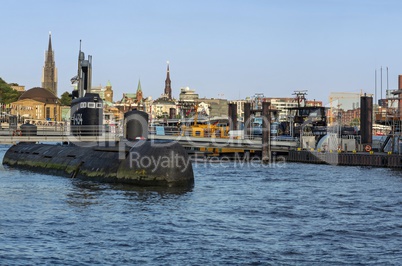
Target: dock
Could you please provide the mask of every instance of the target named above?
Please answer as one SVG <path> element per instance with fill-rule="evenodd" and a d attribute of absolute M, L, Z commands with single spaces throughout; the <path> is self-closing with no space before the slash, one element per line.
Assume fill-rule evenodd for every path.
<path fill-rule="evenodd" d="M 186 150 L 198 151 L 206 148 L 213 149 L 218 151 L 223 148 L 238 149 L 240 153 L 244 150 L 255 152 L 261 152 L 262 148 L 262 139 L 251 139 L 223 138 L 194 137 L 186 136 L 162 135 L 157 135 L 149 134 L 149 140 L 164 140 L 169 141 L 173 140 L 179 142 Z M 38 132 L 38 134 L 34 136 L 23 136 L 3 135 L 5 134 L 0 135 L 0 144 L 15 144 L 21 142 L 53 142 L 57 143 L 66 142 L 72 142 L 76 143 L 81 142 L 117 142 L 123 139 L 121 135 L 117 134 L 105 133 L 100 136 L 75 136 L 71 135 L 67 132 L 61 132 L 57 133 L 53 132 Z M 272 138 L 271 142 L 272 152 L 288 153 L 290 149 L 295 149 L 297 146 L 297 142 L 289 140 L 280 140 Z"/>
<path fill-rule="evenodd" d="M 338 151 L 320 152 L 315 150 L 311 151 L 303 150 L 290 150 L 286 160 L 290 162 L 295 162 L 317 164 L 325 164 L 345 166 L 356 166 L 375 167 L 398 168 L 402 168 L 402 155 L 390 153 L 378 152 L 342 152 Z"/>

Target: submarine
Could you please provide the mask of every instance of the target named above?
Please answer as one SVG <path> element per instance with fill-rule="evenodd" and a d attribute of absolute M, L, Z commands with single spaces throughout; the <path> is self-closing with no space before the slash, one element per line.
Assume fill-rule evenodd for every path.
<path fill-rule="evenodd" d="M 66 145 L 27 143 L 29 142 L 22 142 L 10 147 L 4 155 L 3 164 L 10 167 L 25 169 L 36 172 L 111 183 L 118 183 L 131 184 L 140 186 L 175 187 L 192 187 L 194 183 L 194 175 L 191 160 L 185 149 L 177 141 L 160 141 L 148 139 L 148 113 L 137 110 L 132 110 L 124 114 L 124 138 L 116 142 L 70 142 Z M 92 61 L 90 56 L 86 60 L 80 44 L 78 63 L 78 74 L 71 81 L 77 83 L 77 89 L 72 92 L 70 131 L 73 139 L 77 136 L 101 136 L 103 132 L 103 103 L 98 93 L 90 93 L 91 83 L 91 75 Z"/>

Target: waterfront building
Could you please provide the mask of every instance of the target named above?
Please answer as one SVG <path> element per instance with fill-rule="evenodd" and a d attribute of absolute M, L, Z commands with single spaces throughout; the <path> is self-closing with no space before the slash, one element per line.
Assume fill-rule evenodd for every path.
<path fill-rule="evenodd" d="M 195 107 L 195 106 L 198 102 L 199 96 L 196 92 L 188 87 L 182 87 L 179 96 L 178 106 L 180 115 L 180 117 L 185 118 L 190 116 L 193 111 L 194 113 Z"/>
<path fill-rule="evenodd" d="M 360 126 L 360 108 L 356 108 L 354 109 L 344 110 L 340 110 L 340 112 L 341 112 L 339 116 L 341 119 L 341 124 L 344 126 Z"/>
<path fill-rule="evenodd" d="M 161 97 L 153 101 L 150 112 L 152 120 L 153 119 L 162 119 L 175 118 L 177 113 L 177 106 L 175 102 L 167 97 Z"/>
<path fill-rule="evenodd" d="M 123 93 L 122 98 L 121 100 L 116 102 L 115 105 L 120 111 L 124 113 L 133 110 L 136 106 L 137 108 L 136 99 L 136 93 Z"/>
<path fill-rule="evenodd" d="M 270 109 L 277 109 L 276 113 L 275 118 L 278 122 L 287 121 L 289 120 L 289 117 L 290 113 L 289 108 L 295 108 L 299 106 L 299 104 L 295 98 L 287 97 L 285 97 L 281 98 L 264 98 L 264 101 L 272 103 L 271 104 Z"/>
<path fill-rule="evenodd" d="M 311 100 L 307 100 L 305 101 L 306 107 L 321 107 L 323 106 L 323 102 L 321 101 Z"/>
<path fill-rule="evenodd" d="M 228 114 L 228 101 L 225 99 L 220 99 L 212 98 L 210 99 L 206 98 L 201 98 L 197 100 L 199 101 L 201 105 L 203 103 L 207 104 L 207 107 L 205 106 L 202 108 L 207 109 L 207 114 L 211 117 L 218 117 L 227 116 Z"/>
<path fill-rule="evenodd" d="M 148 112 L 150 104 L 150 102 L 152 99 L 151 97 L 145 98 L 143 95 L 143 93 L 140 80 L 138 82 L 137 88 L 135 93 L 131 92 L 123 93 L 121 100 L 115 102 L 113 106 L 115 107 L 123 114 L 126 112 L 136 109 L 138 110 L 142 110 Z M 106 93 L 106 98 L 107 96 L 107 91 Z"/>
<path fill-rule="evenodd" d="M 107 85 L 104 87 L 101 85 L 95 87 L 91 87 L 90 93 L 97 93 L 102 100 L 104 104 L 104 108 L 108 106 L 112 106 L 113 104 L 113 100 L 111 95 L 113 95 L 112 84 L 111 86 L 110 81 L 108 81 Z"/>
<path fill-rule="evenodd" d="M 245 99 L 247 100 L 237 100 L 233 101 L 234 105 L 235 103 L 237 107 L 237 120 L 240 121 L 244 122 L 244 103 L 249 102 L 249 100 Z"/>
<path fill-rule="evenodd" d="M 48 90 L 39 87 L 35 87 L 25 92 L 19 97 L 18 101 L 11 103 L 10 115 L 16 115 L 19 121 L 26 119 L 44 120 L 51 121 L 60 121 L 61 117 L 60 100 L 52 93 Z"/>
<path fill-rule="evenodd" d="M 179 96 L 179 101 L 183 101 L 194 102 L 199 99 L 199 95 L 194 91 L 196 90 L 191 89 L 188 87 L 182 87 Z"/>
<path fill-rule="evenodd" d="M 55 65 L 54 51 L 52 49 L 51 33 L 49 31 L 49 36 L 48 49 L 45 53 L 45 63 L 43 68 L 42 79 L 42 88 L 45 88 L 56 96 L 57 96 L 57 69 Z"/>
<path fill-rule="evenodd" d="M 113 103 L 113 90 L 110 81 L 108 81 L 106 86 L 104 87 L 101 85 L 94 87 L 91 88 L 91 93 L 95 93 L 99 95 L 103 102 L 107 102 L 111 104 Z"/>
<path fill-rule="evenodd" d="M 330 124 L 334 123 L 337 119 L 337 117 L 336 117 L 340 111 L 339 110 L 347 111 L 348 110 L 352 110 L 356 109 L 360 107 L 360 98 L 362 94 L 363 93 L 345 92 L 331 92 L 329 96 L 329 103 L 327 107 L 329 107 L 327 114 L 329 121 Z"/>

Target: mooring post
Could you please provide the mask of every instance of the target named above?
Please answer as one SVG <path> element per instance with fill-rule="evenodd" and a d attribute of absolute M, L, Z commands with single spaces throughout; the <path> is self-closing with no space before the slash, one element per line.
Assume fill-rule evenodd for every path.
<path fill-rule="evenodd" d="M 228 111 L 229 121 L 229 130 L 237 130 L 237 104 L 233 103 L 229 103 Z"/>
<path fill-rule="evenodd" d="M 373 98 L 370 96 L 366 96 L 366 94 L 363 96 L 361 96 L 361 100 L 360 107 L 361 105 L 360 121 L 361 143 L 363 146 L 367 151 L 371 151 L 372 145 L 372 125 L 373 103 Z"/>
<path fill-rule="evenodd" d="M 249 162 L 250 160 L 250 150 L 244 150 L 243 159 L 244 161 Z"/>
<path fill-rule="evenodd" d="M 264 164 L 270 163 L 271 156 L 270 129 L 270 118 L 271 120 L 270 113 L 270 102 L 263 102 L 262 105 L 262 116 L 263 122 L 262 127 L 263 125 L 262 136 L 262 163 L 266 163 Z"/>
<path fill-rule="evenodd" d="M 251 114 L 251 103 L 249 102 L 245 103 L 244 104 L 244 139 L 250 139 L 251 131 L 251 118 L 250 120 Z"/>

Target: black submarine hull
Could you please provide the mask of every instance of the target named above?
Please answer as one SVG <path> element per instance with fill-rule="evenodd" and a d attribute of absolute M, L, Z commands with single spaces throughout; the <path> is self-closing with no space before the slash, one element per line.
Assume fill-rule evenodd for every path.
<path fill-rule="evenodd" d="M 42 173 L 66 176 L 73 178 L 79 178 L 114 183 L 127 183 L 142 186 L 185 187 L 193 186 L 194 182 L 194 176 L 191 162 L 187 153 L 181 145 L 176 142 L 158 142 L 147 140 L 141 140 L 134 142 L 131 146 L 121 143 L 116 146 L 111 147 L 91 146 L 93 147 L 52 145 L 44 144 L 20 143 L 9 148 L 3 159 L 3 164 L 11 167 L 20 168 Z"/>

